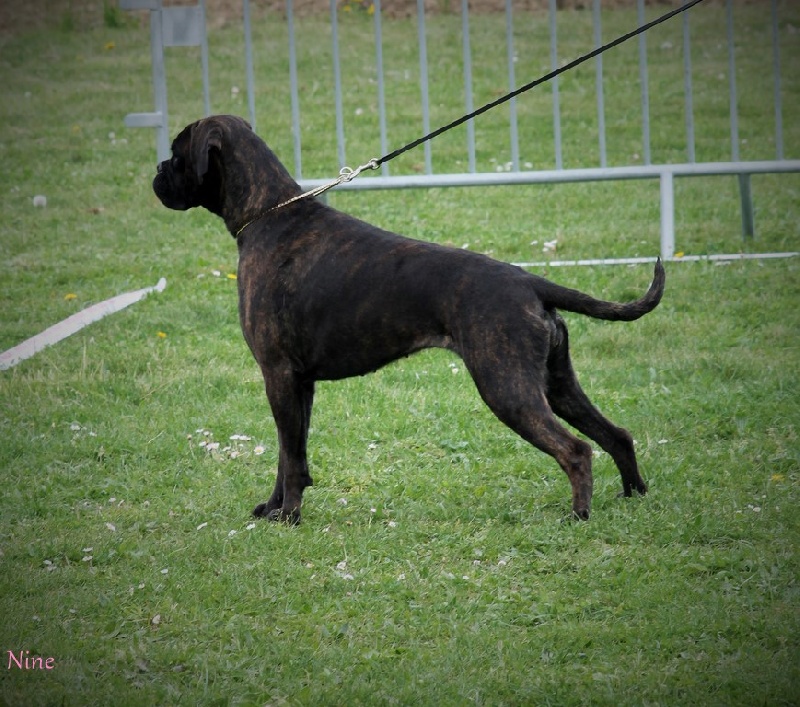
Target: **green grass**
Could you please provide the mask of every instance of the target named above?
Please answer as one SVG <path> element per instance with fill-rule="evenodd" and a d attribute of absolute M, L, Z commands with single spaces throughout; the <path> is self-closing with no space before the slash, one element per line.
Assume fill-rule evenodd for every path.
<path fill-rule="evenodd" d="M 155 162 L 152 134 L 121 127 L 124 113 L 151 108 L 148 31 L 123 22 L 119 28 L 49 30 L 6 39 L 0 48 L 5 99 L 0 106 L 0 301 L 3 351 L 93 302 L 167 278 L 167 290 L 90 327 L 1 375 L 0 694 L 5 704 L 578 705 L 792 705 L 798 702 L 798 519 L 800 380 L 798 260 L 669 264 L 667 295 L 658 310 L 635 324 L 607 324 L 569 315 L 576 370 L 589 395 L 614 421 L 632 430 L 650 496 L 619 501 L 619 475 L 606 454 L 596 456 L 593 516 L 589 523 L 562 523 L 569 509 L 569 483 L 551 459 L 531 449 L 489 414 L 457 359 L 442 351 L 425 352 L 364 378 L 320 384 L 309 441 L 315 485 L 306 494 L 303 524 L 295 529 L 249 520 L 248 512 L 269 494 L 276 466 L 276 436 L 258 371 L 237 328 L 234 245 L 215 216 L 164 210 L 149 190 Z M 559 258 L 652 255 L 658 251 L 657 184 L 628 183 L 368 193 L 331 193 L 330 203 L 391 229 L 516 260 L 542 259 L 541 241 L 559 237 Z M 753 177 L 758 237 L 742 243 L 735 179 L 678 181 L 678 248 L 694 253 L 800 249 L 798 175 Z M 306 84 L 304 137 L 313 149 L 304 159 L 305 176 L 335 175 L 329 79 L 324 75 Z M 651 267 L 541 269 L 555 280 L 609 298 L 633 298 L 649 283 Z M 214 109 L 246 113 L 244 98 L 228 90 L 242 82 L 240 31 L 232 26 L 212 33 Z M 172 132 L 202 113 L 192 50 L 173 50 L 169 57 Z M 743 102 L 752 101 L 748 145 L 769 151 L 772 102 L 760 102 L 759 53 L 741 51 Z M 289 161 L 288 96 L 282 78 L 258 96 L 259 131 Z M 564 80 L 564 121 L 593 121 L 592 70 Z M 276 17 L 257 37 L 259 75 L 286 70 L 282 24 Z M 786 155 L 800 153 L 800 86 L 796 72 L 785 75 Z M 481 170 L 507 159 L 500 117 L 479 124 Z M 524 129 L 544 131 L 528 159 L 547 167 L 547 96 L 532 96 L 524 109 L 543 118 Z M 576 56 L 590 39 L 586 15 L 565 13 L 564 53 Z M 722 132 L 722 146 L 707 144 L 704 160 L 725 149 L 725 116 L 705 93 L 697 124 Z M 613 105 L 620 126 L 613 158 L 625 163 L 639 140 L 623 112 L 628 99 Z M 695 55 L 726 62 L 713 36 L 719 6 L 711 4 Z M 8 670 L 8 650 L 55 657 L 53 671 Z M 798 6 L 785 4 L 784 66 L 798 60 Z M 487 49 L 477 104 L 504 83 L 502 66 Z M 464 137 L 455 135 L 434 144 L 436 170 L 456 167 Z M 679 57 L 660 67 L 650 91 L 659 101 L 673 92 Z M 457 33 L 432 20 L 443 67 L 457 55 Z M 569 134 L 568 167 L 597 147 L 589 129 Z M 458 87 L 441 82 L 441 123 L 460 113 Z M 474 19 L 476 53 L 498 35 L 496 17 Z M 746 5 L 736 25 L 744 34 L 763 31 L 764 11 Z M 374 153 L 374 138 L 361 131 L 349 134 L 349 160 Z M 349 79 L 346 105 L 356 106 L 365 94 L 370 66 L 362 64 L 361 83 Z M 605 16 L 606 37 L 631 26 L 630 12 Z M 396 145 L 421 132 L 397 112 Z M 385 21 L 392 38 L 413 36 L 413 24 Z M 403 72 L 387 94 L 409 105 L 415 85 L 403 99 Z M 343 33 L 370 32 L 368 18 L 354 17 Z M 305 19 L 298 31 L 317 38 L 322 24 Z M 543 54 L 517 77 L 546 69 L 546 50 Z M 412 66 L 395 38 L 386 53 Z M 416 152 L 392 169 L 413 171 Z M 48 196 L 47 209 L 32 208 L 35 193 Z"/>

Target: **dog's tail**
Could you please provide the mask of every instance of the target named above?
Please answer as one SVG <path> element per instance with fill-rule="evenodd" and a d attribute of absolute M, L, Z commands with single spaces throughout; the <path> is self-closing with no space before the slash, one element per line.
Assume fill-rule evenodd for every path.
<path fill-rule="evenodd" d="M 665 287 L 665 270 L 659 257 L 656 263 L 652 282 L 648 290 L 639 300 L 623 303 L 610 302 L 596 299 L 579 291 L 562 287 L 548 281 L 544 287 L 538 291 L 544 304 L 551 307 L 577 313 L 604 320 L 619 321 L 633 321 L 652 311 L 660 303 Z"/>

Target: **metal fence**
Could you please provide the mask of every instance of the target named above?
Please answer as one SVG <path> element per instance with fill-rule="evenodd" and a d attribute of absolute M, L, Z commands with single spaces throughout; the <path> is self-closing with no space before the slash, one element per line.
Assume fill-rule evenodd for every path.
<path fill-rule="evenodd" d="M 603 54 L 594 58 L 598 165 L 566 168 L 563 156 L 561 97 L 558 77 L 551 82 L 552 110 L 553 168 L 537 169 L 520 159 L 520 123 L 515 98 L 508 103 L 508 136 L 511 160 L 503 171 L 478 170 L 474 121 L 466 122 L 465 171 L 434 172 L 431 142 L 424 143 L 424 165 L 419 173 L 394 174 L 385 162 L 378 176 L 366 176 L 342 185 L 341 189 L 377 189 L 584 182 L 607 180 L 658 179 L 660 186 L 660 255 L 667 260 L 675 255 L 675 178 L 692 176 L 733 175 L 738 178 L 744 238 L 754 235 L 754 219 L 750 180 L 752 174 L 800 172 L 800 160 L 785 155 L 779 6 L 777 0 L 768 0 L 772 72 L 764 78 L 770 82 L 774 115 L 774 153 L 753 161 L 740 158 L 740 114 L 737 82 L 734 1 L 725 0 L 718 10 L 724 23 L 727 48 L 727 95 L 730 154 L 726 159 L 711 161 L 698 160 L 696 146 L 694 77 L 698 69 L 692 55 L 692 9 L 670 21 L 682 23 L 683 88 L 685 151 L 682 160 L 653 161 L 651 126 L 650 68 L 647 33 L 638 36 L 639 121 L 641 125 L 641 158 L 636 164 L 610 165 L 607 152 L 606 103 L 606 74 Z M 155 112 L 132 114 L 126 117 L 127 126 L 156 128 L 159 160 L 168 155 L 167 98 L 163 56 L 163 46 L 201 46 L 206 113 L 210 113 L 208 94 L 208 51 L 206 43 L 204 0 L 194 7 L 162 7 L 162 0 L 122 0 L 123 9 L 150 9 Z M 289 87 L 295 178 L 308 189 L 328 181 L 303 176 L 302 112 L 298 57 L 303 50 L 296 39 L 294 0 L 287 0 L 285 25 L 288 36 Z M 346 166 L 346 132 L 339 32 L 341 9 L 335 0 L 330 0 L 331 66 L 315 68 L 317 75 L 330 77 L 334 85 L 335 134 L 339 167 Z M 385 45 L 381 0 L 372 0 L 373 32 L 372 47 L 381 155 L 388 153 L 390 140 L 383 54 Z M 416 0 L 417 47 L 416 52 L 419 75 L 419 136 L 431 132 L 431 108 L 429 51 L 424 0 Z M 474 109 L 473 55 L 468 0 L 461 0 L 460 20 L 462 77 L 465 115 Z M 254 67 L 250 0 L 243 0 L 244 42 L 249 119 L 256 129 L 256 98 L 258 91 Z M 515 72 L 514 15 L 511 0 L 505 0 L 505 52 L 500 55 L 507 68 L 507 90 L 518 87 Z M 548 0 L 549 60 L 553 71 L 560 65 L 556 0 Z M 595 47 L 602 45 L 601 0 L 592 0 L 592 33 Z M 645 0 L 635 0 L 639 25 L 645 23 Z"/>

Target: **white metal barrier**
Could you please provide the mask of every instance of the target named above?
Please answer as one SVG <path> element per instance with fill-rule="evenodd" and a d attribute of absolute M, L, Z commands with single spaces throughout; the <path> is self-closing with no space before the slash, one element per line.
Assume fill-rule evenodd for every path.
<path fill-rule="evenodd" d="M 565 168 L 563 163 L 561 106 L 558 78 L 552 81 L 552 109 L 555 169 L 539 170 L 520 165 L 519 128 L 515 99 L 509 102 L 510 170 L 496 173 L 476 170 L 476 143 L 473 121 L 467 122 L 466 160 L 468 167 L 465 173 L 433 173 L 430 142 L 424 143 L 424 171 L 420 174 L 392 174 L 387 163 L 381 165 L 380 176 L 365 176 L 342 185 L 340 189 L 379 189 L 584 182 L 607 180 L 658 179 L 660 185 L 661 257 L 671 259 L 676 251 L 674 221 L 675 208 L 674 181 L 678 177 L 732 175 L 738 177 L 744 238 L 754 236 L 754 220 L 750 182 L 752 174 L 800 172 L 800 161 L 784 155 L 784 142 L 778 0 L 769 1 L 772 54 L 775 154 L 753 162 L 740 159 L 739 115 L 735 58 L 733 0 L 724 0 L 723 10 L 727 36 L 730 160 L 715 162 L 696 162 L 690 9 L 681 15 L 682 32 L 684 115 L 686 142 L 686 160 L 678 163 L 653 163 L 651 153 L 649 80 L 647 34 L 638 37 L 638 70 L 641 89 L 642 165 L 608 166 L 605 118 L 605 79 L 602 55 L 595 57 L 595 84 L 598 136 L 599 165 L 586 168 Z M 156 127 L 159 160 L 168 155 L 166 88 L 163 63 L 163 46 L 201 45 L 206 112 L 210 114 L 204 0 L 194 7 L 162 7 L 162 0 L 121 0 L 124 9 L 150 9 L 151 19 L 151 44 L 156 112 L 127 115 L 126 124 L 133 127 Z M 298 75 L 298 53 L 302 51 L 296 40 L 293 0 L 286 0 L 286 28 L 288 36 L 289 72 L 295 177 L 306 189 L 322 185 L 326 180 L 303 178 L 300 93 Z M 340 11 L 335 0 L 330 0 L 332 48 L 331 75 L 334 85 L 337 153 L 340 168 L 346 166 L 345 135 L 338 25 Z M 373 0 L 375 73 L 377 95 L 380 149 L 386 155 L 389 143 L 383 60 L 384 40 L 380 0 Z M 416 9 L 421 118 L 420 135 L 431 132 L 428 53 L 424 0 L 417 0 Z M 473 111 L 473 85 L 468 0 L 461 0 L 461 21 L 464 109 L 465 115 Z M 250 0 L 243 0 L 247 96 L 250 123 L 256 128 L 255 98 L 257 91 L 254 68 Z M 516 87 L 514 60 L 514 24 L 511 0 L 505 0 L 505 33 L 507 73 L 509 92 Z M 548 14 L 551 68 L 558 68 L 558 44 L 556 0 L 549 0 Z M 601 0 L 592 0 L 592 14 L 595 48 L 601 46 Z M 636 0 L 638 22 L 644 24 L 645 1 Z"/>

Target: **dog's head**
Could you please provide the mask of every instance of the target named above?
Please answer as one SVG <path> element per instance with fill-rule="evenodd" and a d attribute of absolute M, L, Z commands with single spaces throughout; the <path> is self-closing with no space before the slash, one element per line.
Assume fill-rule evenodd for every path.
<path fill-rule="evenodd" d="M 185 127 L 172 143 L 172 158 L 159 163 L 152 189 L 164 205 L 174 210 L 185 210 L 200 206 L 222 217 L 232 234 L 236 234 L 241 226 L 281 202 L 300 193 L 301 189 L 268 146 L 255 134 L 247 121 L 232 115 L 217 115 L 200 120 Z"/>
<path fill-rule="evenodd" d="M 242 119 L 234 116 L 214 116 L 194 122 L 184 128 L 172 143 L 172 157 L 160 163 L 153 181 L 153 190 L 162 203 L 170 209 L 186 210 L 200 205 L 219 215 L 222 206 L 221 181 L 221 154 L 233 132 L 252 132 L 248 123 Z"/>

